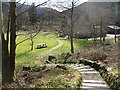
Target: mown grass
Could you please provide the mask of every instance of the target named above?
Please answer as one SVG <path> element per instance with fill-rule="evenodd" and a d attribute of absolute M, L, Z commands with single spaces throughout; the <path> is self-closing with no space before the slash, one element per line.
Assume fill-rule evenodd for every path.
<path fill-rule="evenodd" d="M 57 45 L 58 45 L 58 41 L 56 40 L 61 40 L 63 43 L 64 44 L 60 47 L 56 49 L 49 53 L 47 54 L 51 55 L 55 55 L 55 56 L 64 52 L 64 53 L 69 52 L 70 52 L 70 40 L 68 39 L 60 38 L 56 38 L 58 37 L 54 34 L 47 34 L 47 35 L 42 33 L 38 35 L 34 38 L 34 50 L 32 51 L 30 51 L 30 44 L 31 44 L 30 40 L 28 40 L 24 42 L 17 46 L 16 55 L 16 67 L 25 66 L 23 65 L 27 66 L 25 65 L 30 66 L 34 66 L 38 65 L 43 64 L 42 62 L 42 58 L 41 61 L 39 57 L 39 59 L 36 57 L 44 56 L 44 59 L 48 59 L 47 58 L 48 55 L 46 55 L 45 57 L 45 53 L 46 54 L 48 50 Z M 76 50 L 83 47 L 86 47 L 92 44 L 92 41 L 81 40 L 79 39 L 74 39 L 74 46 Z M 39 49 L 35 49 L 37 45 L 38 44 L 40 43 L 46 43 L 48 47 L 46 48 Z M 23 35 L 25 36 L 18 36 L 17 39 L 17 43 L 26 38 L 30 36 L 26 35 Z"/>
<path fill-rule="evenodd" d="M 71 49 L 70 43 L 70 39 L 57 38 L 60 40 L 64 43 L 62 47 L 58 48 L 58 49 L 53 51 L 52 54 L 52 55 L 56 55 L 60 54 L 64 52 L 65 53 L 70 52 L 70 47 Z M 74 49 L 77 50 L 81 48 L 84 48 L 89 46 L 93 44 L 93 41 L 90 41 L 78 39 L 74 39 Z"/>
<path fill-rule="evenodd" d="M 24 65 L 28 65 L 32 66 L 36 65 L 40 65 L 42 63 L 36 58 L 40 55 L 46 54 L 45 53 L 46 51 L 53 47 L 57 45 L 58 43 L 55 37 L 55 35 L 50 34 L 48 35 L 41 34 L 37 35 L 34 39 L 34 50 L 32 51 L 30 51 L 30 44 L 31 44 L 30 40 L 28 40 L 18 45 L 16 51 L 16 66 L 18 67 L 22 65 L 22 66 Z M 39 49 L 35 49 L 37 45 L 38 44 L 40 43 L 46 43 L 48 47 L 46 48 Z M 28 37 L 29 37 L 28 35 L 24 36 L 26 35 L 17 37 L 17 43 L 21 41 L 22 40 L 23 40 Z"/>

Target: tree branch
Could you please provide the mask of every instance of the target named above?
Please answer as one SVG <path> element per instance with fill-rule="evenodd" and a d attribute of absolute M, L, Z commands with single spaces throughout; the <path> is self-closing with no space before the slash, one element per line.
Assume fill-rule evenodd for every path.
<path fill-rule="evenodd" d="M 18 11 L 22 8 L 25 3 L 24 1 L 23 4 L 16 10 Z"/>
<path fill-rule="evenodd" d="M 20 1 L 16 2 L 17 5 L 21 0 L 18 0 Z"/>
<path fill-rule="evenodd" d="M 80 14 L 79 12 L 79 16 L 74 20 L 73 24 L 79 19 L 81 15 L 85 10 L 83 10 Z"/>
<path fill-rule="evenodd" d="M 30 39 L 31 39 L 31 37 L 30 37 L 28 38 L 27 38 L 17 43 L 16 46 Z M 36 33 L 36 34 L 32 36 L 32 38 L 33 38 L 37 36 L 41 30 L 42 28 L 37 32 Z"/>
<path fill-rule="evenodd" d="M 28 35 L 29 34 L 35 33 L 40 30 L 33 31 L 28 33 L 24 33 L 24 34 L 17 34 L 17 36 L 20 36 L 20 35 Z M 41 29 L 40 29 L 41 30 Z"/>
<path fill-rule="evenodd" d="M 49 0 L 45 2 L 43 2 L 42 4 L 38 4 L 37 6 L 34 7 L 37 8 L 39 6 L 46 4 L 48 1 L 51 1 Z M 30 9 L 28 9 L 19 14 L 16 16 L 18 17 L 28 11 Z"/>

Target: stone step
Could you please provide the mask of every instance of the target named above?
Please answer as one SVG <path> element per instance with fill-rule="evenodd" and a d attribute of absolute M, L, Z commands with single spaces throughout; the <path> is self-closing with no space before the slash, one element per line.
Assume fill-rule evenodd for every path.
<path fill-rule="evenodd" d="M 86 69 L 80 69 L 78 68 L 79 71 L 96 71 L 92 68 Z M 77 68 L 76 67 L 76 69 L 77 69 Z"/>
<path fill-rule="evenodd" d="M 109 87 L 105 84 L 92 83 L 82 83 L 83 86 L 87 86 L 98 87 L 107 87 L 105 88 Z"/>
<path fill-rule="evenodd" d="M 77 70 L 82 74 L 83 80 L 83 84 L 82 82 L 83 85 L 81 90 L 110 90 L 108 85 L 106 83 L 101 77 L 98 71 L 97 71 L 93 68 L 89 67 L 91 66 L 80 64 L 81 65 L 77 64 L 72 64 L 68 66 L 72 67 L 72 68 Z"/>
<path fill-rule="evenodd" d="M 82 86 L 80 90 L 112 90 L 108 88 L 97 87 L 87 86 L 83 86 L 83 88 Z"/>
<path fill-rule="evenodd" d="M 99 83 L 106 84 L 106 82 L 102 80 L 83 80 L 83 83 Z"/>
<path fill-rule="evenodd" d="M 85 72 L 79 72 L 82 74 L 98 74 L 100 72 L 94 71 L 89 71 Z"/>

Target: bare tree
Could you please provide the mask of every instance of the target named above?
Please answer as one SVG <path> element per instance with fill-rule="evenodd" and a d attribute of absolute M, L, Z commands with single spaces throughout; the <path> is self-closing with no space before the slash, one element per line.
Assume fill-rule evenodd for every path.
<path fill-rule="evenodd" d="M 98 7 L 99 12 L 98 21 L 98 25 L 100 25 L 100 31 L 99 35 L 100 39 L 100 43 L 101 43 L 105 42 L 105 38 L 106 34 L 104 27 L 105 25 L 105 21 L 104 20 L 106 16 L 104 14 L 103 10 Z"/>
<path fill-rule="evenodd" d="M 16 3 L 15 1 L 17 0 L 10 0 L 13 2 L 9 2 L 10 6 L 9 14 L 9 18 L 10 18 L 8 22 L 9 22 L 8 26 L 8 30 L 5 36 L 4 28 L 4 24 L 2 28 L 2 33 L 1 37 L 2 41 L 2 84 L 6 83 L 6 82 L 10 83 L 14 81 L 14 76 L 15 64 L 16 48 L 16 47 L 18 44 L 16 44 L 16 35 L 17 37 L 16 32 L 16 22 L 18 17 L 27 11 L 29 10 L 26 10 L 24 11 L 18 15 L 16 15 Z M 41 5 L 46 4 L 44 3 L 42 4 L 40 4 L 34 7 L 37 7 Z M 39 32 L 38 30 L 35 35 L 32 37 L 35 37 Z M 25 41 L 26 40 L 19 42 L 19 44 L 21 43 Z M 10 40 L 10 45 L 8 45 L 9 43 Z M 5 37 L 6 35 L 6 39 Z"/>
<path fill-rule="evenodd" d="M 13 80 L 14 75 L 15 63 L 15 56 L 16 42 L 16 16 L 15 11 L 16 5 L 15 0 L 13 1 L 15 2 L 11 2 L 9 3 L 10 5 L 10 12 L 9 13 L 11 22 L 10 20 L 10 27 L 11 27 L 9 31 L 8 32 L 10 31 L 10 38 L 8 37 L 9 35 L 5 35 L 7 36 L 7 40 L 6 41 L 5 36 L 3 30 L 2 31 L 2 52 L 3 50 L 2 54 L 2 58 L 3 56 L 2 61 L 2 65 L 3 63 L 2 68 L 2 72 L 3 70 L 2 75 L 3 79 L 3 83 L 6 82 L 12 82 Z M 8 51 L 8 44 L 9 38 L 10 40 L 10 48 Z"/>
<path fill-rule="evenodd" d="M 78 0 L 67 0 L 69 1 L 64 1 L 62 2 L 58 1 L 57 5 L 58 3 L 57 7 L 63 9 L 64 11 L 64 9 L 69 11 L 68 15 L 69 13 L 68 17 L 70 15 L 69 19 L 70 17 L 70 21 L 68 21 L 68 26 L 70 30 L 70 39 L 71 49 L 71 53 L 74 53 L 74 49 L 73 36 L 74 27 L 76 22 L 80 17 L 82 14 L 84 10 L 80 10 L 79 14 L 78 12 L 77 15 L 74 13 L 74 8 L 79 5 L 80 5 L 80 1 Z"/>
<path fill-rule="evenodd" d="M 28 11 L 29 19 L 30 22 L 33 27 L 33 32 L 34 30 L 34 25 L 35 25 L 37 21 L 36 12 L 35 3 L 32 3 L 32 4 L 29 9 Z M 30 36 L 31 44 L 31 52 L 33 49 L 33 43 L 34 45 L 33 37 L 31 36 L 33 36 L 31 32 Z M 31 29 L 30 31 L 32 31 Z"/>
<path fill-rule="evenodd" d="M 114 30 L 115 34 L 114 32 L 115 36 L 114 38 L 115 40 L 115 44 L 117 42 L 117 38 L 116 33 L 117 35 L 117 30 L 116 23 L 117 25 L 116 21 L 117 23 L 116 17 L 117 17 L 115 13 L 115 8 L 116 10 L 114 3 L 113 6 L 114 7 L 112 11 L 113 11 L 113 15 L 114 25 Z"/>

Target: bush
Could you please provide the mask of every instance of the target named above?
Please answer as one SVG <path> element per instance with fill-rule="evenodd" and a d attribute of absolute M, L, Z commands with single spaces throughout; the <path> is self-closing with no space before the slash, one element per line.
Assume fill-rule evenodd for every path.
<path fill-rule="evenodd" d="M 53 78 L 46 84 L 47 88 L 76 88 L 80 88 L 80 87 L 82 84 L 82 78 L 81 74 L 77 71 L 71 70 L 71 68 L 69 68 L 69 69 L 71 73 L 67 75 L 60 75 L 54 78 Z M 74 71 L 74 75 L 73 73 Z M 74 89 L 76 90 L 78 89 Z"/>
<path fill-rule="evenodd" d="M 68 64 L 66 63 L 70 64 L 74 63 L 73 64 L 77 63 L 76 57 L 72 57 L 74 56 L 69 53 L 62 53 L 62 54 L 57 56 L 57 57 L 52 60 L 46 61 L 46 63 L 51 63 L 49 62 L 54 63 L 58 64 L 56 63 L 64 64 Z"/>
<path fill-rule="evenodd" d="M 68 58 L 67 61 L 66 59 L 64 63 L 73 64 L 77 63 L 77 60 L 72 57 Z"/>
<path fill-rule="evenodd" d="M 120 86 L 120 81 L 119 80 L 120 74 L 118 73 L 113 72 L 113 71 L 106 73 L 105 74 L 102 70 L 100 74 L 101 74 L 101 75 L 112 89 L 117 90 L 119 90 L 120 89 L 119 84 Z"/>
<path fill-rule="evenodd" d="M 66 82 L 64 78 L 60 77 L 58 77 L 51 79 L 48 83 L 47 85 L 48 87 L 57 88 L 55 87 L 60 88 L 70 87 L 68 82 Z"/>
<path fill-rule="evenodd" d="M 104 53 L 100 52 L 93 52 L 91 53 L 90 54 L 89 59 L 94 61 L 101 60 L 102 61 L 106 59 L 107 57 L 108 56 Z"/>
<path fill-rule="evenodd" d="M 67 59 L 72 56 L 70 53 L 63 53 L 57 57 L 59 58 L 57 59 Z"/>

